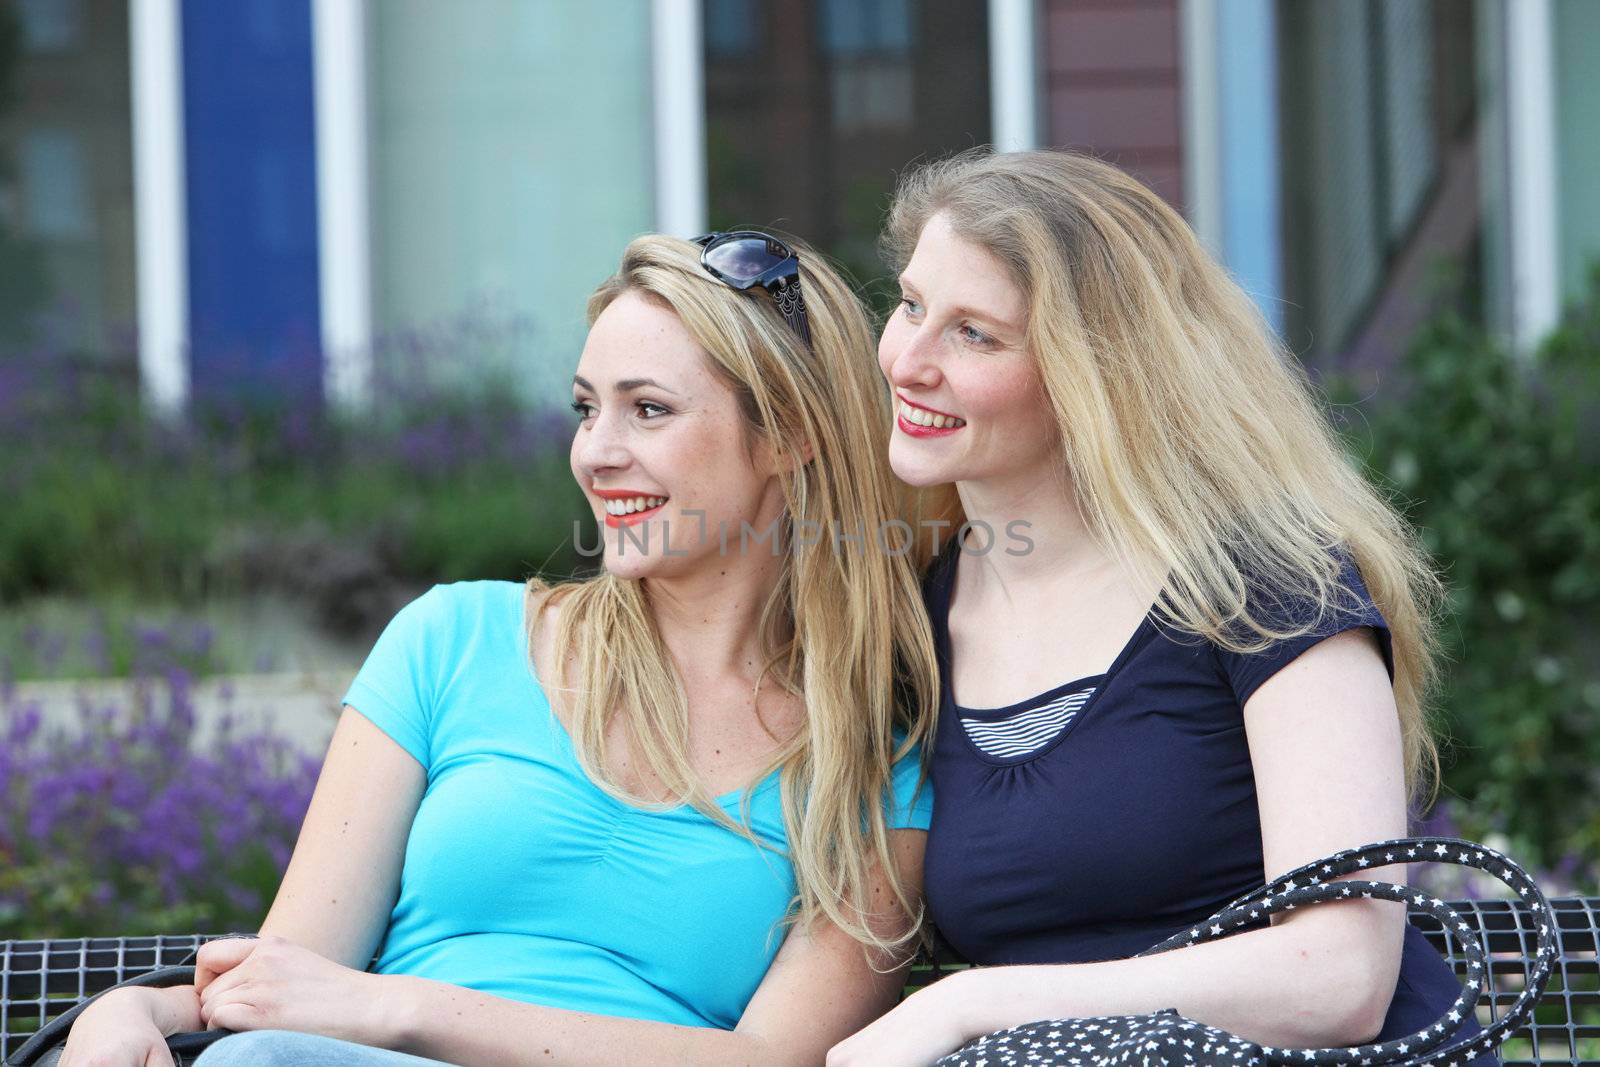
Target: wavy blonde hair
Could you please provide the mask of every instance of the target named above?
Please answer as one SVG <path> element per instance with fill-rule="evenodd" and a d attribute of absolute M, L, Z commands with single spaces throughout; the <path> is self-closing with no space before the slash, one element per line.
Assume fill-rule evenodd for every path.
<path fill-rule="evenodd" d="M 1425 712 L 1436 672 L 1436 621 L 1443 594 L 1441 582 L 1406 522 L 1349 462 L 1302 366 L 1277 341 L 1250 298 L 1206 252 L 1184 220 L 1151 190 L 1110 164 L 1081 154 L 1051 151 L 1005 154 L 976 150 L 923 166 L 901 179 L 891 209 L 883 247 L 902 270 L 927 222 L 938 214 L 964 239 L 995 254 L 1027 296 L 1027 341 L 1058 424 L 1064 461 L 1082 513 L 1102 545 L 1143 588 L 1164 588 L 1163 621 L 1237 651 L 1252 651 L 1307 630 L 1351 605 L 1351 591 L 1341 586 L 1339 553 L 1348 553 L 1391 629 L 1406 778 L 1415 799 L 1437 780 L 1438 757 Z M 1272 615 L 1286 597 L 1319 603 L 1321 615 L 1291 630 Z M 951 487 L 941 487 L 923 507 L 960 523 L 960 507 Z"/>
<path fill-rule="evenodd" d="M 588 302 L 590 324 L 623 293 L 638 293 L 671 309 L 736 396 L 750 435 L 762 439 L 779 456 L 786 513 L 780 526 L 781 574 L 759 617 L 765 657 L 761 678 L 804 700 L 805 726 L 775 754 L 765 774 L 780 768 L 782 807 L 798 892 L 788 919 L 803 925 L 826 917 L 869 947 L 894 951 L 914 937 L 922 910 L 900 881 L 890 852 L 884 805 L 894 761 L 930 737 L 938 702 L 938 667 L 912 559 L 881 550 L 871 541 L 881 524 L 895 517 L 896 482 L 886 462 L 890 401 L 873 359 L 874 338 L 866 309 L 842 277 L 810 247 L 791 241 L 799 257 L 812 343 L 808 349 L 764 294 L 735 292 L 703 271 L 697 247 L 680 239 L 644 235 L 628 245 L 617 273 L 602 284 Z M 580 759 L 598 784 L 637 804 L 609 773 L 608 727 L 619 721 L 631 753 L 644 761 L 675 805 L 685 803 L 755 839 L 747 825 L 734 825 L 694 770 L 688 752 L 689 708 L 650 609 L 647 582 L 606 575 L 551 587 L 533 579 L 528 588 L 542 599 L 527 636 L 551 606 L 561 605 L 551 636 L 571 696 L 570 727 Z M 890 880 L 891 902 L 911 921 L 901 932 L 882 933 L 883 904 L 869 899 L 868 883 L 875 866 Z M 865 533 L 861 543 L 833 541 L 833 530 Z M 796 529 L 831 531 L 811 548 Z"/>

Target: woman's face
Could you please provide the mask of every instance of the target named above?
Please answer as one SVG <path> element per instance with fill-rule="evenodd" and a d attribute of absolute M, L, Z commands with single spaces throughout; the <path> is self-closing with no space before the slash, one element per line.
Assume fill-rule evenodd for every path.
<path fill-rule="evenodd" d="M 591 327 L 573 382 L 574 406 L 581 418 L 569 452 L 573 473 L 589 499 L 601 531 L 606 570 L 623 578 L 660 577 L 691 573 L 723 552 L 737 552 L 742 521 L 761 533 L 783 513 L 781 489 L 768 450 L 748 429 L 733 390 L 715 374 L 703 352 L 672 310 L 634 291 L 615 298 Z"/>
<path fill-rule="evenodd" d="M 1003 263 L 982 247 L 958 237 L 943 215 L 935 215 L 925 226 L 901 279 L 902 300 L 885 325 L 879 347 L 879 364 L 896 397 L 896 422 L 888 454 L 895 473 L 910 485 L 927 486 L 955 482 L 1030 485 L 1051 478 L 1059 436 L 1026 341 L 1027 303 L 1024 292 L 1012 281 Z"/>

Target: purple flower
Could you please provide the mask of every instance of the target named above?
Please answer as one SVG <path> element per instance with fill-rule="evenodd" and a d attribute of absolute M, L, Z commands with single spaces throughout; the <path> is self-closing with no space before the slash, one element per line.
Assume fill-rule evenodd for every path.
<path fill-rule="evenodd" d="M 151 932 L 147 924 L 163 915 L 183 915 L 176 929 L 250 927 L 259 923 L 261 905 L 275 890 L 310 799 L 319 763 L 269 731 L 242 735 L 229 726 L 204 745 L 196 743 L 194 706 L 186 673 L 171 667 L 159 678 L 148 679 L 125 700 L 81 704 L 78 730 L 45 732 L 39 707 L 0 693 L 0 799 L 0 869 L 30 873 L 31 884 L 53 886 L 52 892 L 15 893 L 0 880 L 0 937 Z"/>

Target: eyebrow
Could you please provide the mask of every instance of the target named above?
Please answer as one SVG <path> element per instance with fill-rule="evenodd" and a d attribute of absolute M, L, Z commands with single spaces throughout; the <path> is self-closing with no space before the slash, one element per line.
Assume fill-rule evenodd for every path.
<path fill-rule="evenodd" d="M 630 378 L 619 380 L 615 386 L 615 391 L 624 393 L 633 391 L 643 388 L 654 388 L 673 395 L 679 395 L 674 391 L 651 378 Z M 593 392 L 599 391 L 586 379 L 579 375 L 574 375 L 573 384 L 583 389 Z"/>

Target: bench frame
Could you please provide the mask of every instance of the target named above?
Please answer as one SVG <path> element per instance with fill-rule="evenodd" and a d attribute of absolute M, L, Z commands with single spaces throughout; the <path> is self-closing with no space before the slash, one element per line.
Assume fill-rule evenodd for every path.
<path fill-rule="evenodd" d="M 35 1029 L 83 1000 L 126 979 L 160 967 L 186 963 L 200 945 L 218 935 L 0 941 L 0 1058 L 9 1057 Z M 1561 949 L 1547 990 L 1530 1026 L 1517 1033 L 1500 1051 L 1504 1064 L 1600 1066 L 1600 897 L 1567 897 L 1550 901 Z M 1489 968 L 1478 1016 L 1486 1023 L 1514 1000 L 1523 987 L 1538 925 L 1532 912 L 1514 900 L 1450 902 L 1488 946 Z M 918 959 L 909 978 L 908 988 L 924 986 L 965 965 L 947 947 L 938 946 Z M 1412 920 L 1459 972 L 1466 966 L 1456 941 L 1428 914 L 1412 914 Z"/>

